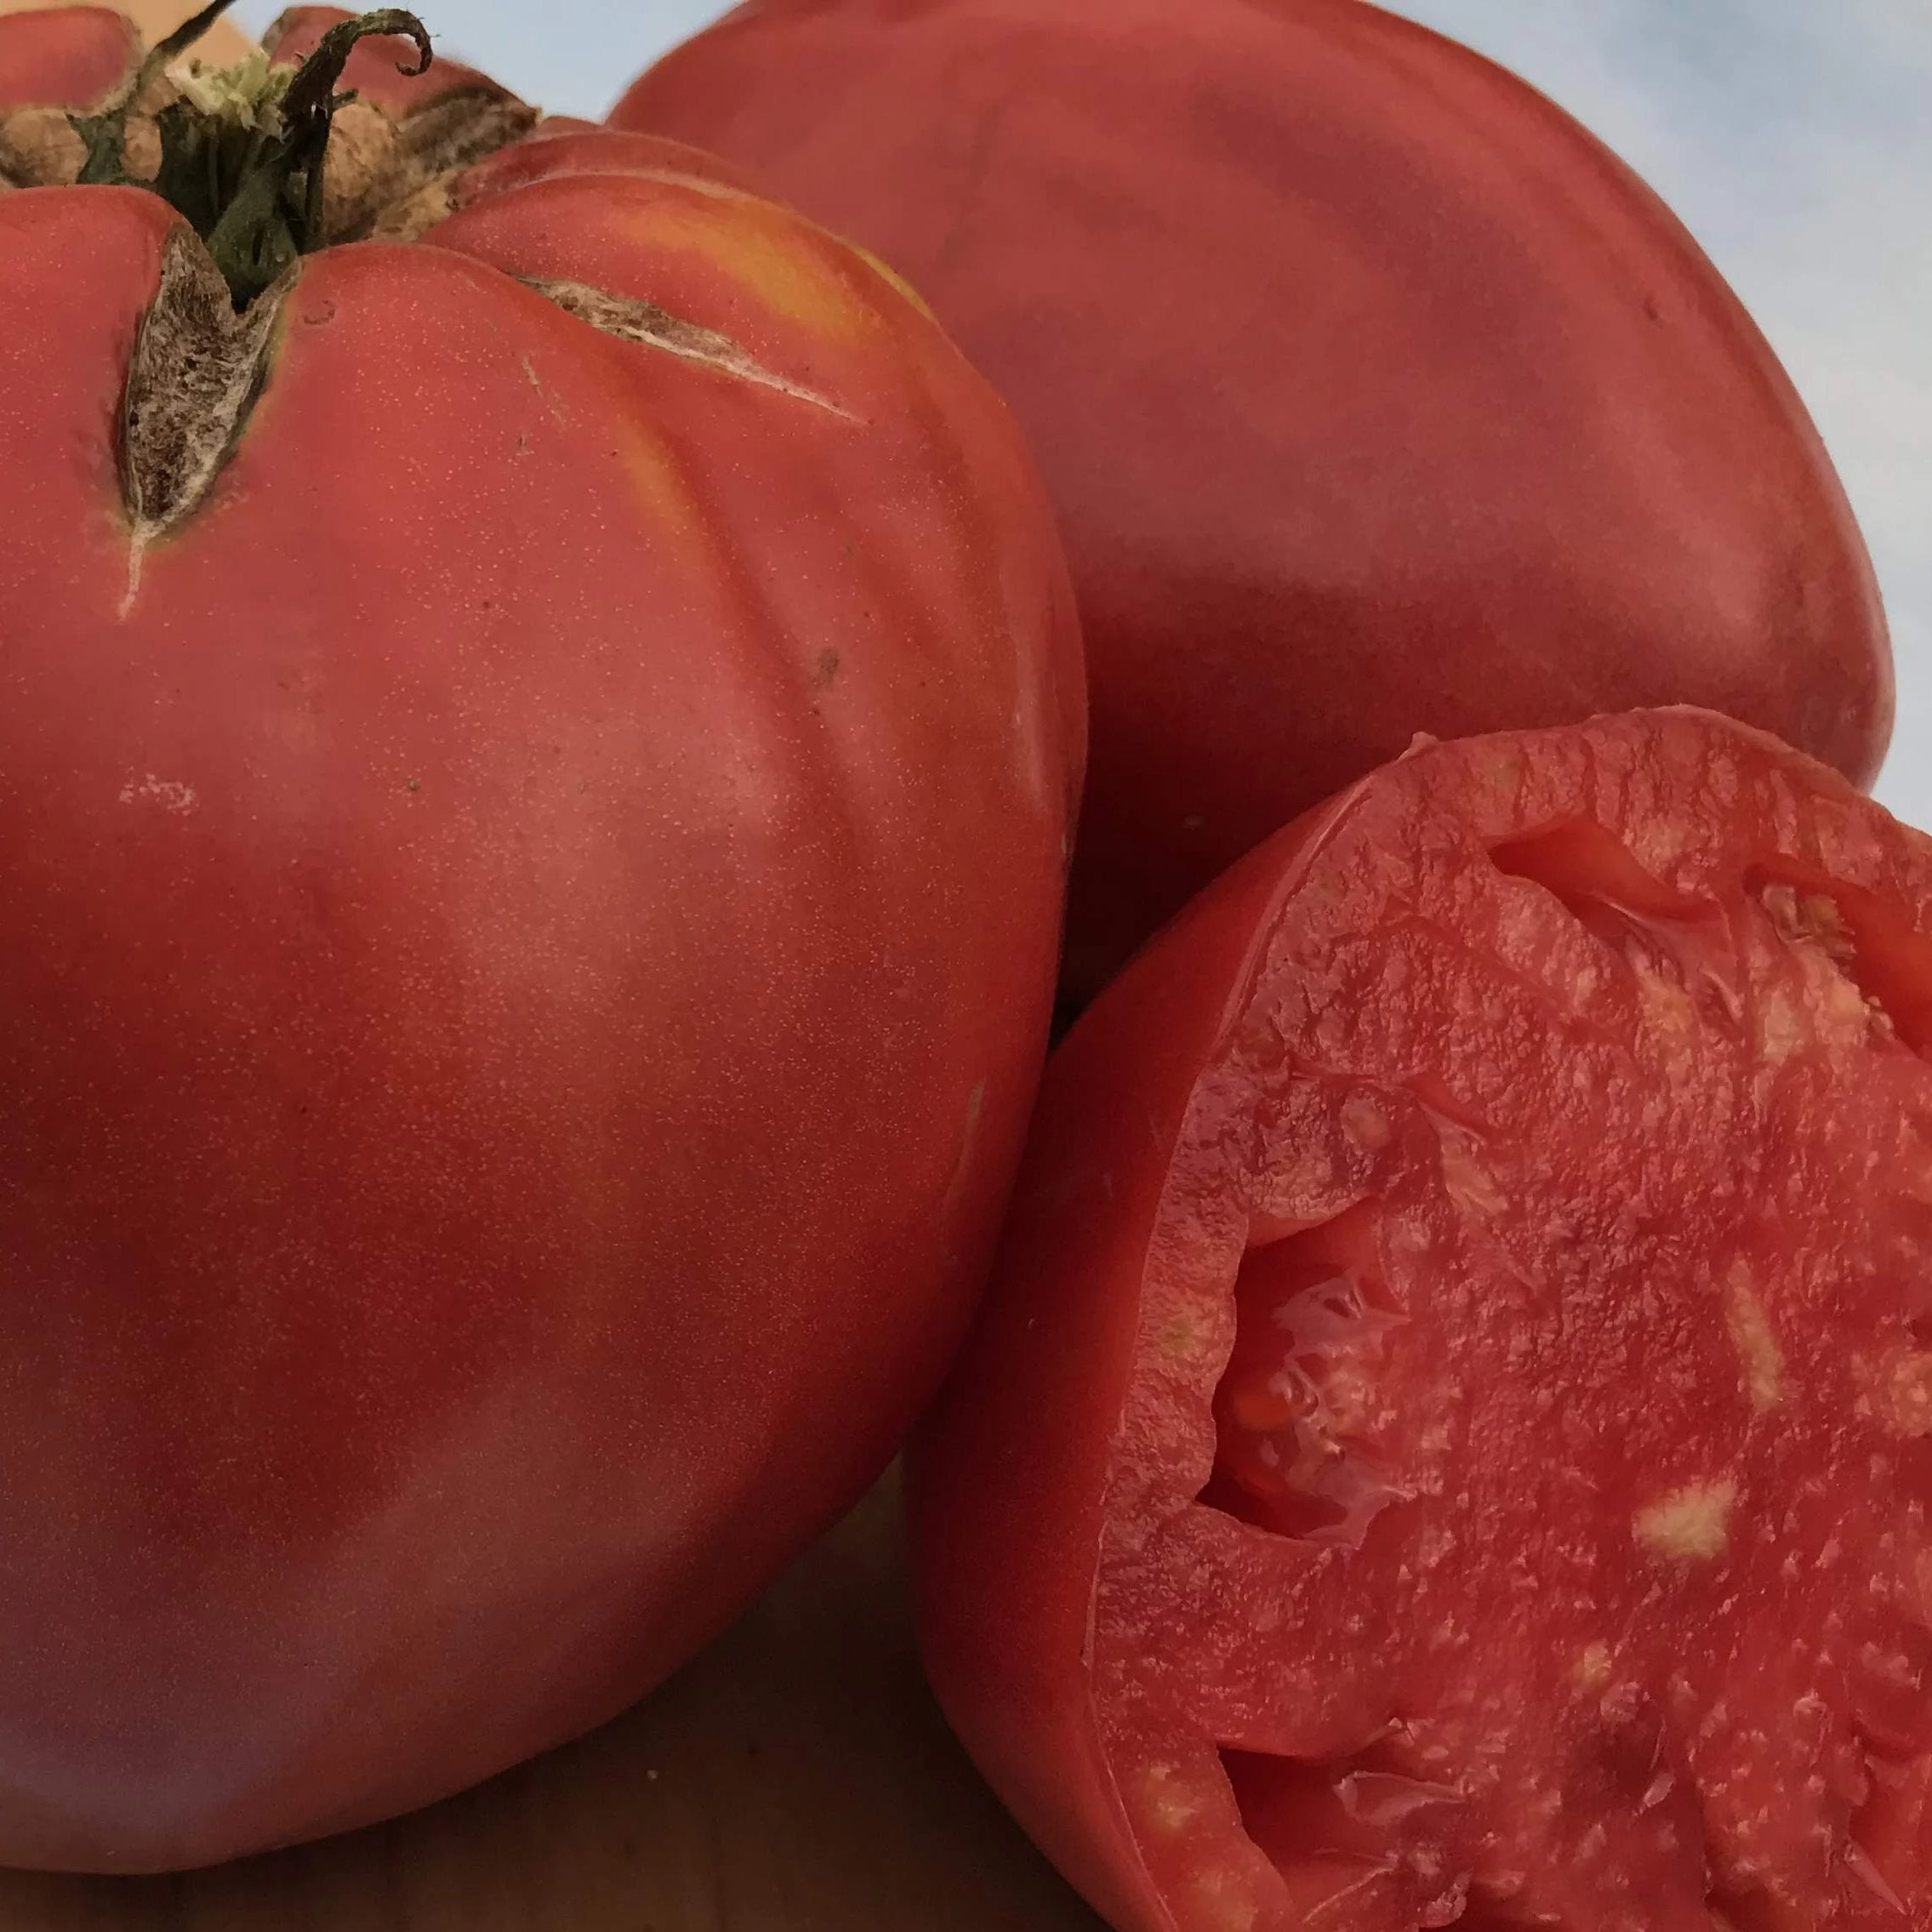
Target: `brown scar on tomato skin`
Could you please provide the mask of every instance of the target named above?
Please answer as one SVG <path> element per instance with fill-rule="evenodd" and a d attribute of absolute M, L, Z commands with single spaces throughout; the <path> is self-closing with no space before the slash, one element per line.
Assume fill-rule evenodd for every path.
<path fill-rule="evenodd" d="M 159 288 L 137 333 L 121 408 L 119 447 L 122 492 L 130 531 L 129 577 L 122 614 L 132 609 L 147 547 L 195 513 L 236 447 L 266 383 L 282 308 L 299 266 L 240 313 L 234 309 L 226 282 L 200 239 L 185 223 L 172 231 L 165 246 Z M 650 302 L 618 297 L 583 283 L 530 280 L 525 284 L 578 320 L 620 339 L 658 349 L 789 396 L 849 420 L 857 420 L 836 402 L 766 368 L 727 334 L 685 320 Z"/>
<path fill-rule="evenodd" d="M 500 89 L 477 86 L 437 97 L 399 118 L 378 102 L 350 100 L 335 112 L 324 162 L 324 231 L 329 245 L 364 239 L 413 241 L 452 208 L 449 185 L 480 161 L 527 135 L 542 121 L 541 111 Z"/>
<path fill-rule="evenodd" d="M 100 114 L 123 97 L 136 79 L 142 48 L 132 23 L 128 22 L 130 70 L 117 85 L 92 102 L 20 105 L 0 113 L 0 189 L 71 185 L 77 181 L 86 160 L 86 144 L 71 120 L 74 114 Z M 157 74 L 140 91 L 128 121 L 123 148 L 123 166 L 130 175 L 151 180 L 160 168 L 161 147 L 156 117 L 178 96 L 178 90 L 165 74 Z"/>
<path fill-rule="evenodd" d="M 424 174 L 419 186 L 385 204 L 368 233 L 370 239 L 413 242 L 471 203 L 476 193 L 464 183 L 472 168 L 511 141 L 499 142 Z M 666 168 L 625 168 L 630 178 L 662 182 L 717 200 L 745 200 L 745 191 L 699 175 Z M 546 123 L 539 118 L 521 133 L 544 134 Z"/>
<path fill-rule="evenodd" d="M 225 280 L 197 236 L 185 224 L 172 231 L 165 245 L 157 294 L 140 322 L 130 362 L 119 422 L 120 477 L 130 530 L 129 584 L 123 614 L 133 604 L 145 548 L 190 515 L 204 499 L 237 442 L 266 379 L 273 339 L 292 276 L 237 313 Z"/>
<path fill-rule="evenodd" d="M 223 276 L 193 228 L 181 225 L 166 242 L 158 291 L 136 334 L 119 417 L 120 481 L 131 539 L 124 615 L 134 607 L 146 549 L 197 510 L 233 452 L 267 380 L 280 312 L 299 266 L 237 314 Z M 541 111 L 488 83 L 443 94 L 400 117 L 378 103 L 351 99 L 336 111 L 324 160 L 324 245 L 367 239 L 413 240 L 456 206 L 463 174 L 538 127 Z M 670 353 L 853 419 L 839 403 L 761 365 L 732 337 L 675 316 L 658 305 L 573 282 L 527 279 L 526 286 L 604 334 Z M 85 143 L 63 107 L 35 105 L 0 117 L 0 180 L 9 185 L 73 185 L 85 162 Z M 193 75 L 157 77 L 130 123 L 125 152 L 129 174 L 151 180 L 161 162 L 155 115 L 195 85 Z"/>
<path fill-rule="evenodd" d="M 84 145 L 64 110 L 49 106 L 33 105 L 17 108 L 0 117 L 0 185 L 18 189 L 57 185 L 76 180 L 85 158 Z"/>
<path fill-rule="evenodd" d="M 524 278 L 525 284 L 570 314 L 608 335 L 700 362 L 749 382 L 770 388 L 855 422 L 852 413 L 825 395 L 795 383 L 759 363 L 734 339 L 721 332 L 681 318 L 647 300 L 617 296 L 590 286 L 568 281 Z"/>
<path fill-rule="evenodd" d="M 399 122 L 373 103 L 358 102 L 337 115 L 336 128 L 357 108 L 368 120 L 380 124 L 383 149 L 359 165 L 331 142 L 324 186 L 333 195 L 339 164 L 345 208 L 340 226 L 332 217 L 328 229 L 332 240 L 370 239 L 413 241 L 456 208 L 455 184 L 475 164 L 529 134 L 543 119 L 540 111 L 506 94 L 479 88 L 464 90 L 429 101 Z"/>
<path fill-rule="evenodd" d="M 86 159 L 85 145 L 66 108 L 31 104 L 0 115 L 0 188 L 24 188 L 72 185 L 77 180 Z M 160 140 L 155 121 L 145 115 L 130 118 L 123 146 L 123 163 L 130 174 L 151 180 L 160 165 Z"/>

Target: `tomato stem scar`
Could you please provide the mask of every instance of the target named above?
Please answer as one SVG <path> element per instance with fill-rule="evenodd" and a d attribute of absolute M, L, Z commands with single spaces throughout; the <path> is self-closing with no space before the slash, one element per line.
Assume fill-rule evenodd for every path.
<path fill-rule="evenodd" d="M 350 55 L 362 38 L 406 36 L 416 48 L 416 65 L 398 64 L 398 71 L 412 77 L 425 72 L 433 58 L 428 31 L 416 14 L 396 8 L 371 11 L 330 28 L 299 66 L 247 65 L 224 76 L 193 77 L 153 117 L 161 151 L 158 170 L 148 180 L 128 171 L 129 121 L 176 60 L 233 3 L 214 0 L 152 49 L 96 112 L 68 117 L 87 148 L 78 184 L 141 186 L 158 194 L 188 219 L 219 268 L 237 311 L 245 310 L 299 257 L 326 244 L 324 168 L 335 115 L 356 95 L 335 91 Z"/>

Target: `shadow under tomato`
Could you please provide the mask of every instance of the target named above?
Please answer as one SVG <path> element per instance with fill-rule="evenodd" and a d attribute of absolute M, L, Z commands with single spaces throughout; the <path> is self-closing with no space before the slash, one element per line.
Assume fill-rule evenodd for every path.
<path fill-rule="evenodd" d="M 1100 1927 L 1005 1815 L 947 1730 L 917 1670 L 900 1560 L 895 1476 L 795 1565 L 723 1638 L 644 1704 L 586 1738 L 413 1816 L 320 1844 L 205 1871 L 150 1879 L 0 1872 L 0 1923 L 9 1932 L 1101 1932 Z"/>

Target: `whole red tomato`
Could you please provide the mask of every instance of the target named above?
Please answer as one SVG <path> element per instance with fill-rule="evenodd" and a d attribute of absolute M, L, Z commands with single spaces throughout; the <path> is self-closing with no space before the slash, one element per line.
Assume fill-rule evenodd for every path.
<path fill-rule="evenodd" d="M 1676 710 L 1419 749 L 1279 834 L 1200 897 L 1082 1017 L 1050 1067 L 992 1297 L 915 1460 L 921 1641 L 947 1712 L 1015 1811 L 1122 1932 L 1504 1932 L 1539 1926 L 1648 1932 L 1780 1927 L 1888 1932 L 1932 1923 L 1932 847 L 1813 762 L 1729 720 Z"/>
<path fill-rule="evenodd" d="M 384 39 L 349 57 L 315 252 L 275 267 L 316 206 L 299 170 L 218 238 L 234 276 L 271 276 L 241 311 L 193 226 L 154 191 L 98 183 L 0 191 L 0 1861 L 112 1871 L 180 1866 L 332 1830 L 418 1804 L 600 1721 L 664 1674 L 875 1474 L 943 1371 L 980 1285 L 1043 1053 L 1082 728 L 1075 623 L 1050 514 L 1006 411 L 928 318 L 859 254 L 670 142 L 540 126 L 499 88 Z M 187 203 L 240 161 L 319 155 L 344 45 L 336 36 L 285 95 L 202 74 L 152 123 L 94 131 L 106 173 L 204 142 L 172 181 Z M 65 87 L 122 27 L 84 10 L 0 22 L 0 100 Z M 14 180 L 71 177 L 81 137 L 48 113 L 0 124 Z M 277 54 L 315 48 L 332 14 L 291 15 Z"/>
<path fill-rule="evenodd" d="M 1257 841 L 1427 731 L 1445 737 L 1669 701 L 1697 702 L 1758 723 L 1866 783 L 1890 732 L 1889 649 L 1869 562 L 1824 450 L 1773 354 L 1693 240 L 1639 180 L 1551 102 L 1477 54 L 1358 0 L 760 0 L 670 54 L 624 97 L 615 123 L 701 141 L 905 273 L 1013 405 L 1034 446 L 1067 533 L 1091 666 L 1093 762 L 1071 890 L 1069 991 L 1088 994 L 1160 920 Z"/>

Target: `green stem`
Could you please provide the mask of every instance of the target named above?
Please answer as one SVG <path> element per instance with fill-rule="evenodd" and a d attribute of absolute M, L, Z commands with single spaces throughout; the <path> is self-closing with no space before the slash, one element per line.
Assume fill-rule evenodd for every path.
<path fill-rule="evenodd" d="M 100 112 L 90 117 L 73 116 L 69 118 L 87 145 L 88 159 L 77 180 L 81 185 L 120 185 L 124 182 L 123 149 L 130 111 L 154 78 L 191 46 L 225 14 L 234 0 L 213 0 L 149 52 L 140 64 L 108 98 Z"/>
<path fill-rule="evenodd" d="M 425 72 L 433 57 L 427 31 L 415 14 L 396 8 L 373 11 L 331 27 L 253 126 L 174 100 L 156 117 L 162 151 L 161 168 L 152 182 L 134 181 L 125 173 L 124 148 L 129 117 L 154 80 L 232 4 L 232 0 L 214 0 L 157 47 L 96 115 L 71 118 L 88 146 L 81 184 L 144 186 L 162 196 L 194 225 L 229 285 L 237 310 L 243 310 L 302 255 L 324 245 L 323 193 L 327 150 L 335 113 L 356 96 L 335 90 L 356 45 L 371 37 L 403 36 L 415 43 L 416 66 L 398 65 L 409 77 Z"/>

